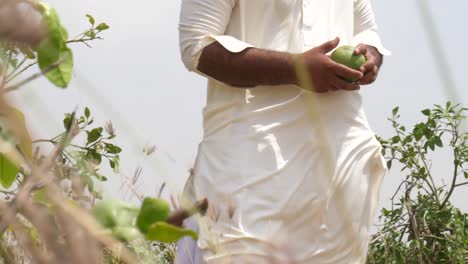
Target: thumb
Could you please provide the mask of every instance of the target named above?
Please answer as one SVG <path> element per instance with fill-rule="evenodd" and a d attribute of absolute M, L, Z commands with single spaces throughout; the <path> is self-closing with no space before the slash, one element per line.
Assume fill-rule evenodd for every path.
<path fill-rule="evenodd" d="M 339 37 L 337 37 L 334 39 L 324 43 L 316 48 L 321 53 L 325 54 L 331 51 L 338 46 L 338 45 L 340 41 Z"/>

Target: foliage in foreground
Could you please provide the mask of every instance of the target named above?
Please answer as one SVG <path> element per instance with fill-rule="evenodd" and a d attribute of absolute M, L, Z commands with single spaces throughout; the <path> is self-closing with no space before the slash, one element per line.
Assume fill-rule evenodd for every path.
<path fill-rule="evenodd" d="M 449 102 L 444 106 L 436 105 L 431 109 L 421 111 L 426 120 L 409 129 L 399 123 L 398 107 L 393 110 L 393 116 L 389 119 L 392 123 L 396 135 L 389 139 L 380 139 L 383 149 L 383 153 L 388 160 L 387 164 L 390 169 L 395 162 L 400 164 L 405 177 L 392 198 L 392 204 L 390 208 L 384 208 L 380 217 L 382 223 L 377 233 L 373 235 L 369 250 L 368 263 L 468 263 L 468 214 L 455 207 L 451 202 L 451 198 L 456 190 L 468 186 L 468 173 L 467 162 L 468 158 L 467 133 L 461 130 L 466 118 L 467 109 Z M 443 175 L 436 175 L 431 171 L 432 166 L 431 153 L 444 147 L 450 151 L 453 166 L 452 171 L 448 171 Z"/>
<path fill-rule="evenodd" d="M 0 196 L 4 199 L 0 199 L 0 263 L 11 263 L 125 263 L 172 263 L 174 256 L 174 242 L 184 236 L 198 237 L 195 232 L 182 228 L 183 220 L 196 213 L 206 211 L 207 204 L 206 199 L 191 207 L 171 209 L 167 201 L 157 198 L 144 198 L 141 207 L 116 200 L 97 201 L 103 199 L 96 183 L 108 180 L 100 170 L 105 160 L 116 173 L 119 169 L 121 148 L 113 142 L 116 135 L 115 130 L 110 122 L 104 126 L 92 127 L 94 120 L 88 107 L 80 117 L 77 111 L 65 115 L 63 122 L 64 132 L 50 139 L 33 140 L 28 132 L 26 121 L 21 111 L 8 104 L 5 95 L 44 75 L 55 87 L 66 88 L 71 81 L 73 68 L 73 55 L 70 43 L 81 43 L 89 46 L 89 42 L 100 38 L 99 34 L 110 27 L 104 23 L 97 24 L 92 15 L 86 15 L 91 27 L 73 39 L 69 39 L 67 31 L 60 22 L 57 12 L 47 4 L 38 1 L 20 0 L 6 0 L 1 2 L 0 32 Z M 25 77 L 35 64 L 41 72 Z M 144 152 L 149 156 L 154 150 Z"/>

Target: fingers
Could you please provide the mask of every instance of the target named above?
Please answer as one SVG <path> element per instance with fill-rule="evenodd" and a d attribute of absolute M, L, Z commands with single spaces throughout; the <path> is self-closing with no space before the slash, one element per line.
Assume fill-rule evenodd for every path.
<path fill-rule="evenodd" d="M 371 70 L 365 73 L 364 77 L 360 80 L 361 84 L 363 84 L 365 85 L 373 83 L 377 78 L 378 74 L 378 67 L 375 65 Z"/>
<path fill-rule="evenodd" d="M 355 48 L 354 53 L 355 55 L 359 55 L 361 54 L 366 55 L 368 51 L 367 47 L 368 46 L 364 44 L 360 44 Z"/>
<path fill-rule="evenodd" d="M 320 53 L 325 54 L 331 51 L 339 45 L 340 39 L 337 37 L 334 39 L 324 43 L 316 48 Z"/>
<path fill-rule="evenodd" d="M 333 62 L 332 67 L 331 65 L 333 73 L 336 75 L 344 78 L 353 80 L 354 79 L 359 79 L 363 78 L 364 74 L 362 72 L 355 70 L 352 69 L 343 65 L 336 63 Z"/>
<path fill-rule="evenodd" d="M 369 58 L 368 57 L 366 63 L 362 65 L 358 70 L 365 74 L 366 73 L 373 69 L 375 67 L 377 67 L 376 60 L 372 57 Z"/>
<path fill-rule="evenodd" d="M 330 79 L 331 84 L 335 89 L 340 90 L 345 90 L 350 91 L 359 90 L 360 88 L 360 87 L 359 83 L 346 81 L 338 77 L 337 77 Z"/>

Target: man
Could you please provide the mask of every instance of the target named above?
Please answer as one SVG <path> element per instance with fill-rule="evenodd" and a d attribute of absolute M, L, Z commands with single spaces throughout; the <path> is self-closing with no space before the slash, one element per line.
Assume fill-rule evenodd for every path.
<path fill-rule="evenodd" d="M 207 215 L 199 219 L 200 237 L 198 244 L 204 263 L 364 263 L 367 250 L 369 230 L 377 203 L 381 180 L 386 170 L 380 151 L 380 146 L 368 124 L 363 110 L 360 88 L 375 81 L 386 50 L 381 45 L 369 0 L 183 0 L 179 28 L 182 59 L 187 68 L 208 78 L 207 104 L 203 111 L 204 121 L 204 136 L 200 144 L 194 170 L 193 187 L 196 199 L 207 197 L 210 205 Z M 355 45 L 357 54 L 364 54 L 368 61 L 357 71 L 333 62 L 327 55 L 340 44 Z M 298 76 L 298 65 L 304 67 L 307 79 L 313 80 L 311 87 Z M 360 79 L 352 84 L 342 79 Z"/>

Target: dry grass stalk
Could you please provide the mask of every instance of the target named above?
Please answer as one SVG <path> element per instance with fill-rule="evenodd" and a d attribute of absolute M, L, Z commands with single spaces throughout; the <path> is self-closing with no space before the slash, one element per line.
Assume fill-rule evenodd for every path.
<path fill-rule="evenodd" d="M 121 262 L 128 263 L 138 263 L 137 258 L 123 245 L 103 230 L 85 208 L 79 207 L 79 202 L 68 199 L 64 194 L 54 173 L 59 165 L 58 158 L 72 138 L 79 133 L 76 126 L 71 126 L 60 144 L 56 145 L 52 152 L 39 164 L 23 161 L 24 170 L 29 172 L 12 200 L 8 202 L 4 201 L 0 202 L 0 234 L 9 240 L 2 239 L 0 246 L 0 257 L 11 263 L 17 263 L 24 262 L 12 252 L 13 246 L 22 250 L 16 254 L 21 254 L 26 262 L 55 264 L 70 263 L 103 263 L 103 248 L 108 249 L 118 256 Z M 39 192 L 43 192 L 44 197 L 39 200 L 35 196 Z M 16 151 L 15 155 L 22 157 L 22 153 Z M 1 97 L 0 102 L 5 102 Z"/>

